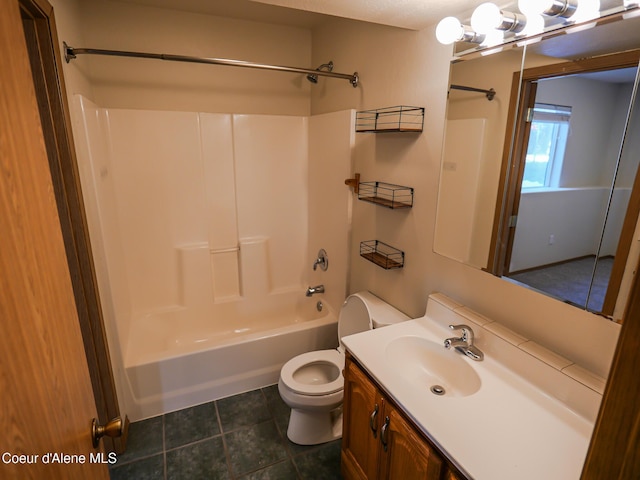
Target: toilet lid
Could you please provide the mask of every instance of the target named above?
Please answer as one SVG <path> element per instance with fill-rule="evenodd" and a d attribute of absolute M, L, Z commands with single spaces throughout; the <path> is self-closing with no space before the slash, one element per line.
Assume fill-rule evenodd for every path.
<path fill-rule="evenodd" d="M 340 391 L 344 388 L 344 379 L 342 373 L 344 366 L 344 356 L 335 349 L 308 352 L 297 356 L 288 361 L 281 369 L 281 381 L 292 391 L 299 394 L 313 396 L 326 395 Z M 328 383 L 316 384 L 302 383 L 295 380 L 294 375 L 298 369 L 315 362 L 332 364 L 337 368 L 339 373 L 336 379 Z"/>

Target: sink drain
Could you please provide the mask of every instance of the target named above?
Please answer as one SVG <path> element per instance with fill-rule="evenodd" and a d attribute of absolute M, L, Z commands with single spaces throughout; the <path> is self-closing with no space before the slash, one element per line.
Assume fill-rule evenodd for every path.
<path fill-rule="evenodd" d="M 438 395 L 440 396 L 445 394 L 445 390 L 442 386 L 438 385 L 434 385 L 430 387 L 431 392 L 436 395 Z"/>

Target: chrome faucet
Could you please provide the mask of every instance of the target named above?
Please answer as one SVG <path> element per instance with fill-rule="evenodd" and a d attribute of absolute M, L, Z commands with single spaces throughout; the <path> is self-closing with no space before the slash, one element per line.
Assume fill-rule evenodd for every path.
<path fill-rule="evenodd" d="M 306 291 L 306 297 L 310 297 L 315 294 L 320 293 L 324 293 L 325 291 L 324 285 L 320 285 L 313 287 L 309 287 Z"/>
<path fill-rule="evenodd" d="M 462 330 L 462 337 L 457 337 L 447 338 L 444 342 L 445 348 L 449 349 L 453 347 L 470 358 L 476 361 L 482 361 L 484 356 L 482 352 L 474 345 L 474 334 L 472 329 L 467 325 L 462 324 L 460 325 L 449 325 L 449 328 L 453 330 Z"/>

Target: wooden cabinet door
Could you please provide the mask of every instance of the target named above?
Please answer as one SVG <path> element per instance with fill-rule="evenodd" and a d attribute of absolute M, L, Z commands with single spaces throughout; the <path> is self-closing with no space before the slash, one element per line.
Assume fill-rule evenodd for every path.
<path fill-rule="evenodd" d="M 453 471 L 448 469 L 445 474 L 444 479 L 445 480 L 464 480 L 464 477 L 460 476 L 456 473 Z"/>
<path fill-rule="evenodd" d="M 384 412 L 384 422 L 381 428 L 381 454 L 379 474 L 379 479 L 394 480 L 400 479 L 407 480 L 439 480 L 442 472 L 443 462 L 439 454 L 431 449 L 430 445 L 416 432 L 414 428 L 400 413 L 396 408 L 387 403 Z"/>
<path fill-rule="evenodd" d="M 383 408 L 383 400 L 378 390 L 365 374 L 347 357 L 345 369 L 344 406 L 342 452 L 342 473 L 346 480 L 355 479 L 376 479 L 379 459 L 379 433 L 381 424 L 380 419 Z"/>

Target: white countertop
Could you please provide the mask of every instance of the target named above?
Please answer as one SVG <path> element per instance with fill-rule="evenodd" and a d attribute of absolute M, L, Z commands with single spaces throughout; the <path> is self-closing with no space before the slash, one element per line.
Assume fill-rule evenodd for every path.
<path fill-rule="evenodd" d="M 485 352 L 484 361 L 476 362 L 457 352 L 449 352 L 470 363 L 480 378 L 481 386 L 476 392 L 468 396 L 434 395 L 423 385 L 417 385 L 402 374 L 386 355 L 387 345 L 400 336 L 415 336 L 427 339 L 442 345 L 445 338 L 460 334 L 444 328 L 437 322 L 425 315 L 424 317 L 342 338 L 347 349 L 403 410 L 461 471 L 476 480 L 579 480 L 594 424 L 540 388 L 497 361 L 490 353 Z M 482 351 L 482 343 L 475 343 Z"/>

